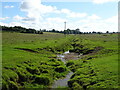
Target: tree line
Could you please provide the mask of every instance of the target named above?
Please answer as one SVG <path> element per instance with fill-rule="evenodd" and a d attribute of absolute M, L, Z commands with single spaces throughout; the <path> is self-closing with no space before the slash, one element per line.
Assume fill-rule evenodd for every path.
<path fill-rule="evenodd" d="M 81 31 L 80 33 L 79 29 L 72 30 L 68 29 L 63 31 L 59 31 L 54 29 L 50 30 L 43 29 L 42 31 L 45 32 L 50 32 L 57 33 L 70 34 L 81 34 Z"/>
<path fill-rule="evenodd" d="M 34 29 L 30 29 L 32 28 L 27 29 L 23 27 L 19 26 L 10 27 L 4 26 L 0 26 L 0 28 L 2 28 L 3 33 L 5 31 L 10 32 L 14 32 L 27 33 L 39 34 L 43 34 L 43 32 L 39 30 L 40 31 L 38 31 Z"/>
<path fill-rule="evenodd" d="M 88 32 L 81 32 L 79 28 L 78 28 L 74 30 L 72 30 L 68 28 L 68 29 L 63 31 L 59 31 L 54 29 L 50 30 L 47 30 L 45 29 L 41 31 L 46 32 L 50 32 L 57 33 L 70 34 L 103 34 L 103 32 L 94 32 L 96 31 Z M 105 33 L 107 34 L 110 33 L 108 34 L 117 33 L 119 32 L 111 32 L 107 31 Z"/>
<path fill-rule="evenodd" d="M 39 34 L 43 34 L 43 32 L 47 32 L 60 33 L 67 35 L 68 34 L 103 34 L 103 32 L 94 32 L 96 31 L 90 32 L 81 32 L 79 28 L 78 28 L 74 30 L 69 29 L 69 27 L 67 30 L 61 31 L 63 30 L 59 31 L 54 29 L 50 30 L 42 29 L 44 30 L 39 29 L 41 30 L 30 29 L 32 28 L 27 29 L 23 27 L 19 26 L 10 27 L 4 26 L 0 26 L 1 29 L 2 27 L 2 31 L 13 32 L 27 33 Z M 119 33 L 117 32 L 112 32 L 107 31 L 105 32 L 111 34 L 114 33 Z"/>

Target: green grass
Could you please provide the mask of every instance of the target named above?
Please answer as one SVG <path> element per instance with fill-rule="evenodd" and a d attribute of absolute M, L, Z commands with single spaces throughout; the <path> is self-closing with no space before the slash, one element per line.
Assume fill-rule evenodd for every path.
<path fill-rule="evenodd" d="M 34 34 L 12 33 L 5 32 L 3 33 L 2 34 L 2 70 L 3 70 L 2 74 L 3 89 L 7 89 L 28 88 L 49 88 L 55 80 L 60 78 L 65 77 L 69 70 L 70 69 L 74 72 L 73 76 L 71 78 L 68 83 L 69 83 L 69 87 L 74 89 L 83 88 L 83 89 L 88 88 L 117 88 L 118 86 L 118 81 L 117 83 L 118 77 L 118 38 L 117 34 L 103 34 L 97 35 L 99 34 L 71 35 L 67 35 L 52 33 L 45 33 L 41 35 Z M 76 60 L 72 60 L 68 61 L 67 65 L 63 65 L 65 64 L 61 61 L 62 60 L 56 59 L 56 55 L 64 52 L 68 50 L 70 50 L 79 53 L 83 53 L 82 59 Z M 93 54 L 89 53 L 93 51 Z"/>
<path fill-rule="evenodd" d="M 95 88 L 110 88 L 108 89 L 115 88 L 119 88 L 118 77 L 118 39 L 117 35 L 105 35 L 103 39 L 103 35 L 82 35 L 80 36 L 75 36 L 78 37 L 82 37 L 82 40 L 78 40 L 77 42 L 81 42 L 80 45 L 82 45 L 85 47 L 83 48 L 77 47 L 79 44 L 76 45 L 77 50 L 87 48 L 102 47 L 102 48 L 92 54 L 85 55 L 82 59 L 76 60 L 71 60 L 67 62 L 67 66 L 74 72 L 74 74 L 68 82 L 69 87 L 71 87 L 73 89 L 78 89 L 82 88 L 83 89 L 90 88 L 94 89 Z M 104 41 L 105 39 L 105 43 Z"/>
<path fill-rule="evenodd" d="M 85 63 L 81 62 L 81 60 L 79 61 L 74 62 L 75 64 L 71 66 L 71 69 L 75 68 L 73 69 L 75 69 L 74 72 L 75 72 L 73 76 L 69 82 L 71 87 L 73 88 L 77 87 L 74 84 L 75 82 L 79 84 L 81 87 L 85 89 L 86 88 L 118 88 L 118 55 L 114 55 L 112 56 L 108 56 L 100 58 L 96 58 L 89 61 Z M 80 62 L 82 63 L 77 63 Z M 73 67 L 76 66 L 78 67 Z"/>
<path fill-rule="evenodd" d="M 58 53 L 57 49 L 58 51 L 59 49 L 59 54 L 61 51 L 61 53 L 67 50 L 68 50 L 69 47 L 70 37 L 66 38 L 65 42 L 63 39 L 65 38 L 64 35 L 58 34 L 52 34 L 47 33 L 42 35 L 26 34 L 16 33 L 4 33 L 2 34 L 3 44 L 2 50 L 3 52 L 2 58 L 3 78 L 3 88 L 7 89 L 10 88 L 21 88 L 26 87 L 24 88 L 39 87 L 49 87 L 53 82 L 53 80 L 63 77 L 67 74 L 68 71 L 67 67 L 64 65 L 62 61 L 55 59 L 56 57 L 56 53 Z M 44 79 L 45 75 L 46 76 L 51 79 L 49 80 L 44 82 L 48 82 L 47 84 L 33 81 L 40 75 L 44 77 L 41 77 Z M 18 48 L 21 48 L 33 50 L 39 52 L 37 53 L 31 52 L 29 51 L 21 50 Z M 61 67 L 67 68 L 62 71 L 60 72 L 55 69 L 59 67 Z M 12 78 L 16 79 L 14 82 Z M 67 43 L 67 47 L 66 45 Z M 64 47 L 61 47 L 62 46 Z M 16 49 L 17 48 L 19 49 Z"/>

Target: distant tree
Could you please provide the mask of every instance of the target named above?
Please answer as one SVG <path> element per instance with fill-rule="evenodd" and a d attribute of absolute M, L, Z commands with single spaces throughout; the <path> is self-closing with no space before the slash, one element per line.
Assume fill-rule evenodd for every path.
<path fill-rule="evenodd" d="M 38 34 L 43 34 L 43 32 L 42 31 L 38 31 Z"/>
<path fill-rule="evenodd" d="M 91 32 L 88 33 L 91 34 Z"/>
<path fill-rule="evenodd" d="M 80 29 L 78 27 L 75 31 L 76 34 L 79 34 L 80 33 Z"/>
<path fill-rule="evenodd" d="M 69 28 L 66 30 L 67 34 L 70 34 L 70 29 Z"/>
<path fill-rule="evenodd" d="M 93 31 L 92 33 L 95 34 L 97 32 Z"/>
<path fill-rule="evenodd" d="M 109 31 L 106 31 L 106 33 L 109 33 Z"/>
<path fill-rule="evenodd" d="M 102 34 L 102 32 L 97 32 L 97 34 Z"/>
<path fill-rule="evenodd" d="M 55 29 L 52 29 L 52 32 L 55 32 Z"/>
<path fill-rule="evenodd" d="M 83 32 L 78 33 L 81 34 L 83 34 Z"/>
<path fill-rule="evenodd" d="M 46 32 L 46 29 L 41 30 L 44 32 Z"/>

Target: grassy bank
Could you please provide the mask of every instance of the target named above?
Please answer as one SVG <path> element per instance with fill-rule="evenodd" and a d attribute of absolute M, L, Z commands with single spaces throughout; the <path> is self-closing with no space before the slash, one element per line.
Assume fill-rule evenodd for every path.
<path fill-rule="evenodd" d="M 2 35 L 3 44 L 2 49 L 2 66 L 3 76 L 2 74 L 3 89 L 7 89 L 30 88 L 49 88 L 50 86 L 53 82 L 55 80 L 64 77 L 68 72 L 70 68 L 74 73 L 70 80 L 68 82 L 69 87 L 76 90 L 76 89 L 81 88 L 85 89 L 88 88 L 117 88 L 118 86 L 118 54 L 118 39 L 117 34 L 96 34 L 74 35 L 67 35 L 51 33 L 46 33 L 38 35 L 34 34 L 10 33 L 4 32 Z M 66 65 L 60 60 L 55 57 L 57 57 L 56 55 L 64 52 L 68 50 L 70 50 L 70 52 L 75 52 L 79 54 L 83 54 L 79 60 L 72 60 L 68 61 Z"/>
<path fill-rule="evenodd" d="M 115 88 L 119 88 L 118 77 L 118 39 L 117 35 L 113 34 L 109 34 L 105 35 L 101 34 L 102 35 L 85 35 L 77 36 L 75 37 L 80 38 L 76 40 L 78 41 L 73 44 L 75 47 L 76 48 L 70 51 L 73 51 L 79 53 L 83 52 L 83 56 L 81 56 L 81 59 L 77 60 L 71 60 L 67 62 L 67 65 L 74 73 L 70 80 L 68 82 L 69 87 L 76 90 L 77 89 L 82 89 L 93 88 L 91 89 L 100 88 L 98 89 L 105 88 L 110 89 Z M 82 40 L 80 39 L 81 37 L 82 39 Z M 87 52 L 88 51 L 90 52 Z"/>
<path fill-rule="evenodd" d="M 3 48 L 3 61 L 2 59 L 3 67 L 2 65 L 3 74 L 2 79 L 3 77 L 3 89 L 6 89 L 11 88 L 9 89 L 16 88 L 14 89 L 21 88 L 48 88 L 53 82 L 53 80 L 63 77 L 67 74 L 68 70 L 61 60 L 56 59 L 56 55 L 57 53 L 61 53 L 69 49 L 70 47 L 69 41 L 70 43 L 70 37 L 65 37 L 64 35 L 60 34 L 48 34 L 48 33 L 41 35 L 30 34 L 12 33 L 3 33 Z"/>

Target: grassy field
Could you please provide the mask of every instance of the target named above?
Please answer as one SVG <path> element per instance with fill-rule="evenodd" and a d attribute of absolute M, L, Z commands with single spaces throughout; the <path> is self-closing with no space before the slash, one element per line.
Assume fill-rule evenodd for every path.
<path fill-rule="evenodd" d="M 119 88 L 118 77 L 118 36 L 114 34 L 109 34 L 105 35 L 101 34 L 102 35 L 86 35 L 76 36 L 83 39 L 78 39 L 78 43 L 77 43 L 75 48 L 77 48 L 76 51 L 77 53 L 77 50 L 81 50 L 80 46 L 82 45 L 85 49 L 91 48 L 92 51 L 94 48 L 94 51 L 83 56 L 83 58 L 78 60 L 71 60 L 67 62 L 67 66 L 74 72 L 74 74 L 68 82 L 69 87 L 74 88 L 72 89 L 84 88 L 82 89 L 91 88 L 110 88 L 108 89 L 115 88 Z M 79 43 L 80 42 L 82 43 Z"/>
<path fill-rule="evenodd" d="M 74 73 L 70 80 L 69 79 L 68 84 L 69 88 L 75 89 L 82 88 L 84 89 L 89 88 L 118 88 L 118 39 L 118 35 L 116 34 L 96 34 L 74 35 L 67 35 L 52 33 L 46 33 L 38 35 L 39 34 L 32 34 L 12 33 L 11 33 L 6 32 L 2 33 L 2 82 L 3 89 L 8 89 L 29 88 L 50 88 L 50 85 L 52 85 L 53 81 L 60 78 L 65 77 L 69 70 L 72 70 Z M 82 53 L 81 59 L 77 60 L 69 60 L 65 66 L 64 64 L 61 60 L 57 59 L 57 54 L 65 52 L 65 51 L 70 50 L 71 52 Z"/>

